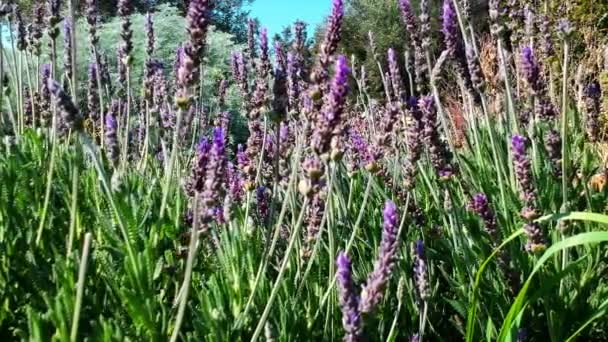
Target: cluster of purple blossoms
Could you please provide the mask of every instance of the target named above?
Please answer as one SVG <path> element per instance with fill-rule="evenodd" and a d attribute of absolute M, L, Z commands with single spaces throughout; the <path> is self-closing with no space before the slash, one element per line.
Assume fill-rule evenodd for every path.
<path fill-rule="evenodd" d="M 120 106 L 117 101 L 113 101 L 111 106 L 105 116 L 105 146 L 107 158 L 116 166 L 118 162 L 119 158 L 119 150 L 117 134 L 117 118 L 120 110 Z"/>
<path fill-rule="evenodd" d="M 265 109 L 268 101 L 268 93 L 269 87 L 268 82 L 268 78 L 270 71 L 270 65 L 268 45 L 268 37 L 266 28 L 262 28 L 260 31 L 259 38 L 260 54 L 257 65 L 257 73 L 254 90 L 251 99 L 250 110 L 248 114 L 250 120 L 258 120 Z"/>
<path fill-rule="evenodd" d="M 87 102 L 88 116 L 94 120 L 98 119 L 100 113 L 100 109 L 98 81 L 98 69 L 95 63 L 89 64 L 88 72 L 87 95 Z"/>
<path fill-rule="evenodd" d="M 47 34 L 53 42 L 59 35 L 59 29 L 58 25 L 62 20 L 61 13 L 61 8 L 62 0 L 48 0 L 47 5 L 48 10 L 46 20 Z"/>
<path fill-rule="evenodd" d="M 419 299 L 423 302 L 427 301 L 430 296 L 430 289 L 428 277 L 428 268 L 426 260 L 424 242 L 421 240 L 417 240 L 413 246 L 413 275 L 414 281 Z"/>
<path fill-rule="evenodd" d="M 599 119 L 601 111 L 601 99 L 602 93 L 600 85 L 597 81 L 590 82 L 585 90 L 584 97 L 586 120 L 586 129 L 587 137 L 590 142 L 597 142 L 599 139 L 600 124 Z"/>
<path fill-rule="evenodd" d="M 96 50 L 99 41 L 99 37 L 97 33 L 98 15 L 97 4 L 97 0 L 86 0 L 85 15 L 88 26 L 88 34 L 90 43 L 93 50 Z"/>
<path fill-rule="evenodd" d="M 541 252 L 546 248 L 546 242 L 543 231 L 539 224 L 533 221 L 539 216 L 536 206 L 536 198 L 537 198 L 532 171 L 531 164 L 526 152 L 527 139 L 523 136 L 515 135 L 512 139 L 512 144 L 513 160 L 516 177 L 520 187 L 520 197 L 524 203 L 524 207 L 520 213 L 526 222 L 524 227 L 528 240 L 526 247 L 527 250 L 534 253 Z"/>
<path fill-rule="evenodd" d="M 118 59 L 119 81 L 124 90 L 126 89 L 127 77 L 127 71 L 128 67 L 131 63 L 131 55 L 133 48 L 133 31 L 131 27 L 131 22 L 130 17 L 132 10 L 132 8 L 129 0 L 119 0 L 117 6 L 119 15 L 121 19 L 121 30 L 120 34 L 121 38 L 121 42 L 117 52 Z"/>
<path fill-rule="evenodd" d="M 369 274 L 360 296 L 357 291 L 352 278 L 352 268 L 351 261 L 345 253 L 340 252 L 336 261 L 337 268 L 336 279 L 339 295 L 339 300 L 342 313 L 343 325 L 345 332 L 344 341 L 360 341 L 363 337 L 362 314 L 371 314 L 383 298 L 385 288 L 395 263 L 399 242 L 398 238 L 399 224 L 399 215 L 396 205 L 389 200 L 385 205 L 383 213 L 383 219 L 382 240 L 378 252 L 373 271 Z"/>
<path fill-rule="evenodd" d="M 359 311 L 363 313 L 371 313 L 382 299 L 384 290 L 388 281 L 396 260 L 396 255 L 399 243 L 398 237 L 399 225 L 399 216 L 397 208 L 393 202 L 389 201 L 385 205 L 383 213 L 383 225 L 381 245 L 380 245 L 377 258 L 374 264 L 374 268 L 368 277 L 365 285 L 362 290 L 359 306 Z"/>
<path fill-rule="evenodd" d="M 64 52 L 64 72 L 65 76 L 64 83 L 64 89 L 70 89 L 69 84 L 71 81 L 73 73 L 72 52 L 72 41 L 73 27 L 72 22 L 68 19 L 66 19 L 63 24 Z"/>
<path fill-rule="evenodd" d="M 469 66 L 471 64 L 467 58 L 464 44 L 459 27 L 457 15 L 454 8 L 451 0 L 444 0 L 443 6 L 442 25 L 442 34 L 443 32 L 445 46 L 450 58 L 454 61 L 454 65 L 457 72 L 464 83 L 466 88 L 476 101 L 479 101 L 479 95 L 476 91 L 473 83 Z"/>
<path fill-rule="evenodd" d="M 352 278 L 352 268 L 351 261 L 345 253 L 340 252 L 336 261 L 337 270 L 336 277 L 340 307 L 342 312 L 342 321 L 345 332 L 344 341 L 351 342 L 361 341 L 362 336 L 362 321 L 361 314 L 358 308 L 359 304 L 359 299 L 355 285 Z"/>
<path fill-rule="evenodd" d="M 405 168 L 404 184 L 407 189 L 410 189 L 414 184 L 417 172 L 417 163 L 421 156 L 422 152 L 421 133 L 424 129 L 424 124 L 422 120 L 423 114 L 419 109 L 417 98 L 413 97 L 408 101 L 408 104 L 405 119 L 406 119 L 405 136 L 405 141 L 408 153 L 407 156 Z"/>
<path fill-rule="evenodd" d="M 17 47 L 18 51 L 25 51 L 28 47 L 28 43 L 26 27 L 22 17 L 21 11 L 19 7 L 15 6 L 13 9 L 14 20 L 16 21 Z"/>
<path fill-rule="evenodd" d="M 342 115 L 344 111 L 346 103 L 346 97 L 349 89 L 348 84 L 348 78 L 350 75 L 350 70 L 347 64 L 346 56 L 338 56 L 336 64 L 335 73 L 330 90 L 324 101 L 325 103 L 316 120 L 312 138 L 312 145 L 313 149 L 317 155 L 322 156 L 329 154 L 332 160 L 338 158 L 343 154 L 341 138 L 343 134 L 344 125 Z"/>
<path fill-rule="evenodd" d="M 218 213 L 218 209 L 224 205 L 225 183 L 225 175 L 227 166 L 226 153 L 226 139 L 225 132 L 220 128 L 215 128 L 211 142 L 204 138 L 202 139 L 197 148 L 197 154 L 195 162 L 193 166 L 192 173 L 186 184 L 186 191 L 192 196 L 200 196 L 200 211 L 196 214 L 200 215 L 202 225 L 201 230 L 206 232 L 208 223 L 216 219 Z"/>
<path fill-rule="evenodd" d="M 32 21 L 28 24 L 27 29 L 27 34 L 28 46 L 33 55 L 40 56 L 41 52 L 41 41 L 43 36 L 44 20 L 45 16 L 46 16 L 44 4 L 42 3 L 34 4 L 32 16 Z"/>
<path fill-rule="evenodd" d="M 428 147 L 430 160 L 436 171 L 440 179 L 445 180 L 451 179 L 455 175 L 456 171 L 455 167 L 451 164 L 452 154 L 445 141 L 441 139 L 439 131 L 439 124 L 437 118 L 437 110 L 432 96 L 426 96 L 419 99 L 418 107 L 423 114 L 422 121 L 424 126 L 422 139 Z"/>
<path fill-rule="evenodd" d="M 492 248 L 496 248 L 501 241 L 501 234 L 498 228 L 496 217 L 494 212 L 491 208 L 487 197 L 484 193 L 480 193 L 473 196 L 468 206 L 468 209 L 479 216 L 484 221 L 484 227 L 490 238 Z M 520 286 L 519 275 L 511 265 L 511 259 L 507 252 L 503 250 L 498 254 L 498 266 L 506 279 L 512 294 L 516 294 Z"/>
<path fill-rule="evenodd" d="M 538 116 L 542 119 L 548 121 L 553 121 L 557 115 L 557 111 L 555 107 L 551 102 L 548 96 L 547 85 L 542 72 L 542 69 L 537 60 L 532 49 L 528 45 L 522 49 L 520 61 L 521 70 L 531 95 L 537 99 L 536 107 L 534 108 Z"/>
<path fill-rule="evenodd" d="M 419 31 L 417 19 L 412 9 L 410 0 L 400 0 L 400 6 L 402 19 L 404 23 L 409 36 L 410 43 L 413 48 L 415 82 L 417 90 L 420 94 L 426 93 L 429 78 L 430 77 L 425 55 L 425 51 L 430 45 L 430 41 L 428 37 L 423 37 L 422 32 L 428 33 L 429 28 L 428 19 L 430 18 L 428 15 L 428 5 L 425 0 L 421 2 L 421 22 L 420 33 Z M 430 37 L 430 33 L 426 35 Z"/>
<path fill-rule="evenodd" d="M 51 110 L 51 95 L 48 84 L 51 77 L 51 66 L 48 64 L 43 64 L 41 67 L 41 73 L 40 96 L 39 106 L 40 112 L 40 116 L 43 122 L 43 126 L 48 126 L 51 122 L 52 113 Z"/>
<path fill-rule="evenodd" d="M 48 81 L 48 90 L 54 100 L 56 105 L 59 110 L 59 127 L 63 127 L 69 129 L 80 129 L 82 124 L 82 118 L 78 109 L 73 102 L 71 97 L 63 90 L 60 84 L 50 78 Z"/>

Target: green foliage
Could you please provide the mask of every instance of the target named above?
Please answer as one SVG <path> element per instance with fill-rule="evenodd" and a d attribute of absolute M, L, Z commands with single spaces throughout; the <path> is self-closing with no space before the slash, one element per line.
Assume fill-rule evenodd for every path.
<path fill-rule="evenodd" d="M 608 3 L 604 1 L 584 0 L 578 0 L 573 2 L 570 5 L 572 9 L 571 17 L 576 23 L 577 27 L 584 28 L 588 28 L 594 31 L 601 31 L 605 36 L 608 32 Z"/>

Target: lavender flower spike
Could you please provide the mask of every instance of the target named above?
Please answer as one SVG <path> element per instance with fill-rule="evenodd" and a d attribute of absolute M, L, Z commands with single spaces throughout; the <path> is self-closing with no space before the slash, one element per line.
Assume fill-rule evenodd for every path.
<path fill-rule="evenodd" d="M 429 285 L 427 273 L 427 264 L 425 259 L 424 242 L 420 240 L 415 242 L 414 249 L 414 265 L 413 269 L 414 275 L 414 282 L 416 286 L 418 293 L 419 297 L 422 301 L 426 301 L 430 296 L 429 289 Z"/>
<path fill-rule="evenodd" d="M 531 163 L 526 153 L 527 138 L 516 134 L 512 139 L 513 160 L 516 177 L 520 185 L 521 190 L 520 195 L 521 199 L 525 201 L 527 205 L 532 205 L 536 199 L 536 190 L 533 183 L 533 178 L 531 166 Z"/>
<path fill-rule="evenodd" d="M 376 307 L 383 297 L 383 292 L 390 275 L 395 262 L 398 245 L 399 215 L 396 205 L 389 200 L 385 205 L 383 213 L 384 222 L 383 225 L 382 239 L 373 271 L 368 277 L 366 284 L 362 291 L 361 300 L 359 304 L 359 310 L 363 313 L 370 313 Z"/>
<path fill-rule="evenodd" d="M 117 135 L 117 123 L 116 118 L 118 111 L 119 106 L 118 102 L 114 101 L 109 111 L 106 115 L 105 120 L 105 142 L 106 154 L 109 160 L 115 165 L 117 164 L 119 157 L 119 151 Z"/>
<path fill-rule="evenodd" d="M 62 88 L 59 83 L 49 78 L 48 83 L 48 89 L 50 93 L 54 99 L 60 111 L 61 118 L 61 123 L 66 127 L 72 129 L 77 129 L 81 128 L 82 118 L 78 109 L 74 104 L 71 98 Z"/>
<path fill-rule="evenodd" d="M 535 57 L 533 50 L 528 45 L 522 49 L 521 60 L 521 68 L 525 79 L 533 95 L 540 95 L 544 93 L 545 87 L 542 80 L 540 67 Z"/>
<path fill-rule="evenodd" d="M 336 263 L 337 269 L 336 280 L 338 288 L 340 306 L 342 313 L 342 317 L 343 326 L 345 331 L 344 340 L 351 342 L 360 341 L 362 337 L 361 316 L 358 307 L 358 301 L 359 301 L 352 278 L 351 262 L 347 255 L 343 252 L 340 252 L 337 258 Z"/>
<path fill-rule="evenodd" d="M 468 207 L 471 211 L 480 216 L 484 223 L 486 232 L 490 235 L 493 244 L 498 242 L 499 236 L 497 226 L 496 217 L 494 213 L 490 207 L 488 199 L 486 195 L 482 193 L 477 193 L 479 194 L 474 195 Z"/>
<path fill-rule="evenodd" d="M 341 149 L 338 145 L 342 142 L 338 141 L 342 135 L 342 116 L 346 102 L 346 96 L 349 90 L 348 83 L 348 78 L 350 74 L 350 70 L 347 64 L 346 57 L 341 55 L 337 59 L 334 78 L 331 84 L 330 92 L 325 100 L 325 105 L 317 121 L 317 127 L 313 133 L 312 142 L 313 148 L 317 154 L 322 155 L 328 153 L 333 147 L 332 155 L 338 155 Z"/>

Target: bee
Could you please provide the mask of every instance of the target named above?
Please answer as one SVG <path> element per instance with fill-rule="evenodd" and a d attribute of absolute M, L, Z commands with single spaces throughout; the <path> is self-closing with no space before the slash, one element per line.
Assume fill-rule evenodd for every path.
<path fill-rule="evenodd" d="M 608 180 L 608 176 L 606 172 L 601 172 L 591 177 L 588 183 L 589 188 L 590 188 L 597 192 L 603 192 L 606 186 Z"/>

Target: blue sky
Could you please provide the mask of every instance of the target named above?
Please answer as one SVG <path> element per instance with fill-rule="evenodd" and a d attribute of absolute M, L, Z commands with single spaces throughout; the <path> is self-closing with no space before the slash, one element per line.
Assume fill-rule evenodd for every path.
<path fill-rule="evenodd" d="M 298 19 L 308 23 L 309 32 L 313 32 L 316 25 L 322 22 L 326 15 L 328 15 L 331 8 L 332 0 L 255 0 L 251 7 L 251 16 L 259 18 L 261 25 L 268 29 L 270 38 L 276 33 L 280 33 L 285 26 L 290 25 Z"/>

